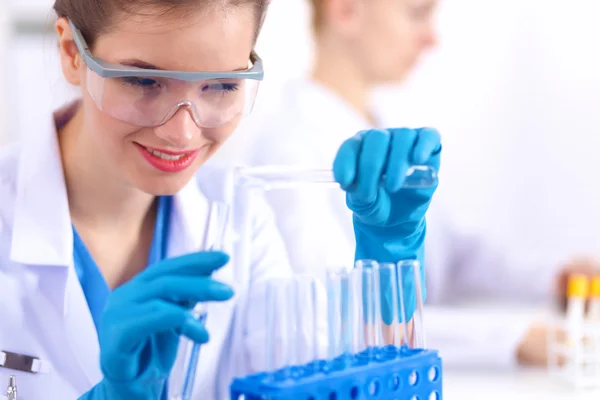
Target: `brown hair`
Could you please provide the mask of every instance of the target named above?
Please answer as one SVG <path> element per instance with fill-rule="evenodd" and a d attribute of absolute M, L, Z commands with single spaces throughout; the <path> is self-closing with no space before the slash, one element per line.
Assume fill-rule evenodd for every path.
<path fill-rule="evenodd" d="M 151 7 L 159 11 L 161 16 L 166 16 L 177 12 L 180 15 L 186 15 L 185 12 L 205 6 L 219 7 L 224 10 L 230 7 L 236 7 L 248 4 L 255 8 L 257 23 L 255 41 L 261 28 L 270 0 L 55 0 L 54 9 L 59 18 L 69 18 L 81 32 L 90 48 L 99 35 L 108 31 L 116 23 L 115 18 L 120 11 L 129 14 L 142 13 L 144 8 Z"/>
<path fill-rule="evenodd" d="M 323 23 L 324 15 L 323 16 L 322 0 L 310 0 L 312 11 L 312 25 L 315 32 L 318 33 Z"/>

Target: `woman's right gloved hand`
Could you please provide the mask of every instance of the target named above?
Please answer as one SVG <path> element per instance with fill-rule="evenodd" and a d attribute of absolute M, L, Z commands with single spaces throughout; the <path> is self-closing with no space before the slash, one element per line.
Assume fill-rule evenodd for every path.
<path fill-rule="evenodd" d="M 234 294 L 231 288 L 212 279 L 211 273 L 227 264 L 229 257 L 221 252 L 202 252 L 166 260 L 149 267 L 131 280 L 114 290 L 109 297 L 99 330 L 100 358 L 103 380 L 79 399 L 85 400 L 108 399 L 114 400 L 161 399 L 168 378 L 176 359 L 180 336 L 183 335 L 198 343 L 205 343 L 210 339 L 204 326 L 192 316 L 191 311 L 196 302 L 229 300 Z"/>

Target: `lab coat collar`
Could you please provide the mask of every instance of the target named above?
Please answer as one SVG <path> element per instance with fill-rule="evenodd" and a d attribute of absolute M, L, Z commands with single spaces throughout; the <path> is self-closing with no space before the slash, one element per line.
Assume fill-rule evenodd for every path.
<path fill-rule="evenodd" d="M 66 187 L 59 146 L 57 132 L 72 116 L 77 107 L 77 103 L 72 103 L 54 113 L 52 125 L 42 132 L 35 132 L 35 136 L 24 138 L 18 163 L 17 182 L 12 244 L 10 256 L 12 261 L 24 264 L 44 266 L 68 266 L 72 262 L 73 238 Z"/>
<path fill-rule="evenodd" d="M 96 331 L 84 294 L 73 266 L 73 234 L 57 132 L 72 116 L 79 104 L 75 102 L 56 112 L 51 127 L 44 132 L 36 132 L 35 140 L 24 140 L 28 145 L 23 148 L 19 159 L 11 260 L 24 266 L 24 271 L 30 271 L 39 277 L 39 297 L 29 299 L 32 303 L 30 308 L 41 327 L 53 327 L 63 330 L 73 362 L 71 366 L 73 373 L 82 374 L 89 387 L 103 378 L 98 365 L 99 349 Z M 204 227 L 209 203 L 200 190 L 196 179 L 192 179 L 185 188 L 175 195 L 171 217 L 168 256 L 175 256 L 198 250 L 204 235 Z M 56 310 L 62 318 L 63 326 L 57 327 L 53 316 Z M 44 266 L 68 267 L 52 272 Z M 59 349 L 65 343 L 54 343 Z"/>
<path fill-rule="evenodd" d="M 72 117 L 78 106 L 78 102 L 74 102 L 56 112 L 48 129 L 42 132 L 35 132 L 35 137 L 25 137 L 18 162 L 17 185 L 11 254 L 11 260 L 23 266 L 22 272 L 38 278 L 38 295 L 27 298 L 33 318 L 43 330 L 49 329 L 54 332 L 45 339 L 52 341 L 54 348 L 60 348 L 71 374 L 75 374 L 87 382 L 81 389 L 98 382 L 102 376 L 98 365 L 99 349 L 96 331 L 87 303 L 73 265 L 73 233 L 57 131 Z M 50 266 L 55 270 L 45 268 Z"/>
<path fill-rule="evenodd" d="M 78 102 L 74 102 L 54 113 L 51 126 L 43 132 L 36 132 L 37 137 L 26 140 L 19 159 L 11 257 L 11 261 L 27 265 L 68 267 L 73 261 L 73 235 L 65 180 L 58 140 L 58 131 L 72 116 L 78 107 Z M 203 240 L 205 219 L 208 212 L 208 203 L 200 190 L 196 179 L 192 179 L 174 198 L 174 207 L 171 218 L 168 252 L 169 256 L 181 255 L 198 249 Z"/>

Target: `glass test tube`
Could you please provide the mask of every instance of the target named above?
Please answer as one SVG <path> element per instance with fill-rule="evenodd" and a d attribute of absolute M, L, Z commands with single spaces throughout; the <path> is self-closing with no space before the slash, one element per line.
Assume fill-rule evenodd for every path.
<path fill-rule="evenodd" d="M 422 349 L 426 346 L 424 325 L 423 320 L 423 299 L 424 289 L 422 286 L 422 275 L 420 263 L 416 260 L 405 260 L 397 263 L 397 272 L 396 276 L 398 281 L 397 285 L 399 296 L 399 321 L 402 328 L 402 336 L 401 345 L 412 348 Z"/>
<path fill-rule="evenodd" d="M 205 227 L 203 244 L 200 251 L 214 251 L 224 249 L 225 245 L 227 229 L 230 215 L 230 207 L 227 203 L 221 202 L 211 202 L 209 206 L 209 212 Z M 200 349 L 201 345 L 183 337 L 181 345 L 186 351 L 185 362 L 183 366 L 183 380 L 180 391 L 173 399 L 176 400 L 190 400 L 193 393 L 197 369 L 200 357 Z M 207 317 L 206 306 L 202 303 L 197 303 L 192 312 L 195 318 L 204 323 Z"/>
<path fill-rule="evenodd" d="M 370 260 L 358 260 L 353 270 L 349 271 L 343 269 L 328 271 L 327 280 L 328 358 L 332 359 L 344 354 L 357 354 L 364 350 L 391 345 L 397 347 L 424 348 L 425 344 L 422 313 L 423 308 L 420 266 L 418 261 L 409 260 L 396 263 L 380 263 Z"/>
<path fill-rule="evenodd" d="M 363 307 L 363 323 L 366 325 L 362 328 L 366 331 L 365 338 L 364 347 L 369 348 L 380 347 L 383 341 L 382 323 L 380 287 L 379 266 L 377 262 L 370 260 L 360 260 L 356 262 L 354 278 L 357 282 L 354 284 L 355 290 L 360 283 L 361 296 L 362 300 L 360 306 L 355 303 L 354 307 Z"/>
<path fill-rule="evenodd" d="M 328 347 L 327 356 L 331 359 L 351 350 L 352 341 L 352 327 L 350 324 L 350 315 L 349 311 L 353 309 L 350 301 L 349 289 L 350 279 L 348 271 L 342 267 L 338 269 L 331 269 L 327 271 L 326 276 L 327 298 L 327 317 Z"/>
<path fill-rule="evenodd" d="M 340 356 L 354 356 L 366 350 L 370 353 L 376 349 L 389 345 L 396 347 L 423 348 L 424 342 L 422 323 L 422 296 L 420 269 L 418 261 L 404 261 L 397 263 L 379 263 L 368 260 L 360 260 L 352 270 L 341 268 L 327 270 L 326 283 L 326 310 L 321 310 L 322 301 L 320 280 L 307 275 L 274 279 L 266 282 L 265 303 L 266 334 L 265 339 L 266 371 L 283 375 L 294 374 L 295 368 L 323 358 L 320 334 L 323 330 L 322 322 L 326 319 L 327 335 L 326 359 L 339 361 Z"/>
<path fill-rule="evenodd" d="M 377 277 L 379 289 L 378 291 L 380 299 L 381 309 L 381 345 L 392 345 L 399 348 L 403 342 L 403 339 L 407 336 L 406 331 L 406 324 L 400 322 L 401 320 L 400 315 L 401 301 L 399 295 L 399 281 L 397 277 L 397 266 L 393 263 L 381 263 L 377 265 L 378 271 Z"/>
<path fill-rule="evenodd" d="M 301 366 L 321 357 L 321 345 L 322 341 L 319 337 L 321 323 L 319 293 L 319 282 L 314 278 L 308 275 L 297 275 L 292 277 L 273 279 L 267 282 L 265 298 L 266 328 L 265 342 L 266 370 L 272 372 L 288 367 Z"/>
<path fill-rule="evenodd" d="M 314 169 L 292 166 L 264 166 L 260 167 L 243 168 L 242 176 L 255 180 L 256 186 L 261 186 L 263 190 L 270 190 L 292 188 L 297 188 L 305 185 L 310 186 L 317 184 L 322 184 L 335 187 L 339 187 L 334 178 L 332 169 Z M 438 179 L 437 172 L 434 168 L 424 165 L 416 165 L 410 167 L 406 174 L 406 180 L 402 188 L 409 188 L 413 189 L 433 187 L 436 184 Z M 381 180 L 385 180 L 384 176 Z"/>
<path fill-rule="evenodd" d="M 394 332 L 398 327 L 397 294 L 395 274 L 397 267 L 393 264 L 382 264 L 369 260 L 359 260 L 353 270 L 340 269 L 327 271 L 327 292 L 328 342 L 329 346 L 328 358 L 332 359 L 344 354 L 351 355 L 388 344 L 400 344 L 400 335 Z"/>

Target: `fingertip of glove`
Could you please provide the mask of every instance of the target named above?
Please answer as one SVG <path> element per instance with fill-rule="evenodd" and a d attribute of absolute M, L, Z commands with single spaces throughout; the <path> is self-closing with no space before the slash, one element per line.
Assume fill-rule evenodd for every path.
<path fill-rule="evenodd" d="M 343 142 L 338 151 L 333 164 L 333 169 L 334 179 L 344 188 L 349 187 L 355 179 L 356 171 L 356 161 L 360 151 L 362 138 L 366 133 L 368 131 L 362 131 Z"/>
<path fill-rule="evenodd" d="M 209 335 L 205 328 L 204 324 L 190 314 L 186 319 L 182 327 L 182 335 L 193 341 L 197 343 L 206 343 L 209 339 Z"/>
<path fill-rule="evenodd" d="M 429 127 L 425 126 L 417 129 L 418 133 L 423 134 L 423 133 L 430 134 L 439 138 L 441 135 L 438 129 L 437 129 L 433 127 Z"/>
<path fill-rule="evenodd" d="M 229 286 L 219 282 L 213 282 L 211 286 L 211 291 L 214 296 L 216 300 L 225 301 L 231 299 L 235 293 L 233 289 Z"/>
<path fill-rule="evenodd" d="M 373 129 L 368 132 L 369 136 L 375 140 L 379 141 L 388 142 L 389 142 L 392 133 L 390 130 L 386 129 Z"/>
<path fill-rule="evenodd" d="M 198 257 L 199 257 L 204 261 L 208 261 L 215 265 L 219 267 L 223 266 L 229 262 L 230 256 L 226 253 L 222 251 L 218 250 L 211 250 L 209 251 L 205 251 L 197 253 Z"/>
<path fill-rule="evenodd" d="M 334 180 L 339 184 L 341 188 L 345 190 L 352 184 L 353 179 L 351 171 L 350 172 L 346 166 L 334 165 L 333 171 L 334 173 Z"/>

